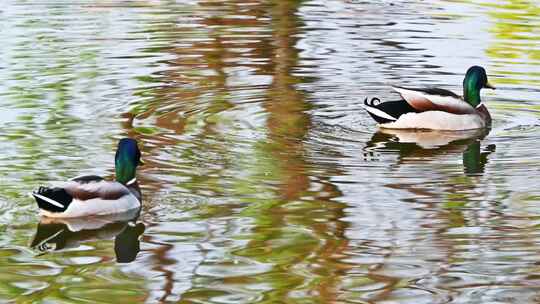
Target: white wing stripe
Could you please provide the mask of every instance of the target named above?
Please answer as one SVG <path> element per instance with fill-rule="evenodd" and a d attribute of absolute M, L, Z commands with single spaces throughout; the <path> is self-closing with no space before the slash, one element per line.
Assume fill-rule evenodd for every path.
<path fill-rule="evenodd" d="M 45 201 L 57 207 L 61 208 L 65 208 L 65 206 L 47 197 L 34 193 L 32 195 Z"/>
<path fill-rule="evenodd" d="M 362 106 L 369 112 L 376 116 L 394 121 L 398 120 L 397 119 L 386 113 L 376 108 L 365 105 Z"/>

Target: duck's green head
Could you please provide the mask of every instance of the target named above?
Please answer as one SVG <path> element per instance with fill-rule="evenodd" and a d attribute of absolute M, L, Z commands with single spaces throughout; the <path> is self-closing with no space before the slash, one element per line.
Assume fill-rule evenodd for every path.
<path fill-rule="evenodd" d="M 121 183 L 126 184 L 135 178 L 136 168 L 139 164 L 144 164 L 141 160 L 141 154 L 137 144 L 136 140 L 129 138 L 125 138 L 120 140 L 118 146 L 115 157 L 115 170 L 116 180 Z"/>
<path fill-rule="evenodd" d="M 487 88 L 496 89 L 488 82 L 487 75 L 485 69 L 479 66 L 471 66 L 467 71 L 463 83 L 463 96 L 466 101 L 474 107 L 476 107 L 481 103 L 480 96 L 480 90 L 483 88 Z"/>

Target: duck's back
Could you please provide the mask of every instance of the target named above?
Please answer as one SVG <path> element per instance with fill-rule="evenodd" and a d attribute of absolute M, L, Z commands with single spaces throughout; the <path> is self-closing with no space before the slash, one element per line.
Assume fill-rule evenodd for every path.
<path fill-rule="evenodd" d="M 107 181 L 98 176 L 81 176 L 51 188 L 41 187 L 38 191 L 33 194 L 40 208 L 42 214 L 49 217 L 80 217 L 92 215 L 101 215 L 119 213 L 127 211 L 136 208 L 140 207 L 140 202 L 127 187 L 120 183 L 115 181 Z"/>

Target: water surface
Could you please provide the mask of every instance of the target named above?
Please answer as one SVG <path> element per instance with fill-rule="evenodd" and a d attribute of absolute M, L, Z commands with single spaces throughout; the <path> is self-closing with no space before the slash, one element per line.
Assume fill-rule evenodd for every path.
<path fill-rule="evenodd" d="M 540 153 L 540 5 L 530 1 L 283 1 L 10 1 L 0 9 L 0 169 L 0 302 L 78 302 L 283 303 L 537 303 L 540 299 L 540 232 Z M 360 106 L 366 96 L 396 99 L 388 84 L 439 86 L 459 93 L 464 72 L 470 65 L 483 65 L 497 90 L 482 92 L 495 121 L 492 130 L 467 132 L 382 132 Z M 51 223 L 39 218 L 35 204 L 26 194 L 40 185 L 82 174 L 99 174 L 112 178 L 116 142 L 125 135 L 139 140 L 146 164 L 137 172 L 145 200 L 139 216 L 100 221 Z"/>

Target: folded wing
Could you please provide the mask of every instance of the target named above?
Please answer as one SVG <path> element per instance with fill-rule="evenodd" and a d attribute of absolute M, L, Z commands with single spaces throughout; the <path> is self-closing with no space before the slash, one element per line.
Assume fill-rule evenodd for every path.
<path fill-rule="evenodd" d="M 408 88 L 393 86 L 392 88 L 399 93 L 408 104 L 419 112 L 432 111 L 441 111 L 456 114 L 474 114 L 476 110 L 459 96 L 452 92 L 447 90 L 435 88 L 431 89 L 426 89 Z"/>
<path fill-rule="evenodd" d="M 103 200 L 116 200 L 124 196 L 130 194 L 130 190 L 120 183 L 116 182 L 101 180 L 97 180 L 91 182 L 81 183 L 76 181 L 72 181 L 66 182 L 63 186 L 66 192 L 74 198 L 78 200 L 85 201 L 97 198 Z"/>

